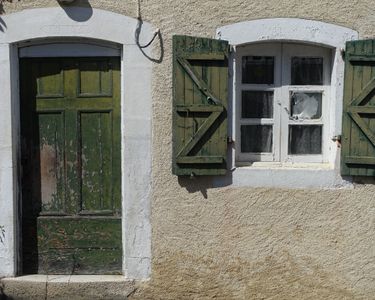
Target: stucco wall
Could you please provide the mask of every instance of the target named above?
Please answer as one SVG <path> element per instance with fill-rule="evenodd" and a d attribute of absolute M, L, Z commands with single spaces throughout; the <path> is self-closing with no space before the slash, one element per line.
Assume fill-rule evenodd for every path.
<path fill-rule="evenodd" d="M 141 4 L 142 19 L 161 29 L 163 50 L 155 43 L 155 59 L 163 52 L 162 63 L 154 63 L 153 74 L 153 188 L 152 211 L 152 280 L 140 284 L 131 298 L 138 299 L 369 299 L 375 299 L 375 186 L 371 180 L 355 185 L 355 189 L 327 190 L 292 190 L 228 187 L 214 188 L 210 178 L 198 179 L 179 179 L 171 174 L 171 110 L 172 106 L 171 49 L 171 38 L 173 34 L 186 34 L 213 38 L 217 27 L 251 19 L 281 17 L 294 17 L 318 20 L 348 27 L 358 31 L 361 39 L 375 36 L 375 10 L 372 0 L 326 0 L 322 1 L 294 0 L 245 1 L 241 0 L 181 0 L 177 1 L 143 0 Z M 137 1 L 117 0 L 89 0 L 76 3 L 136 17 Z M 18 2 L 4 4 L 5 13 L 11 13 L 23 9 L 58 5 L 52 0 L 22 0 Z"/>

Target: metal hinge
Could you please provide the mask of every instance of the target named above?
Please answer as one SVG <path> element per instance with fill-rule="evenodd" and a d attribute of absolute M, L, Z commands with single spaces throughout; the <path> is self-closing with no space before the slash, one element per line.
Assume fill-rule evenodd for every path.
<path fill-rule="evenodd" d="M 344 61 L 345 59 L 345 55 L 346 53 L 344 48 L 341 48 L 340 51 L 341 56 Z"/>
<path fill-rule="evenodd" d="M 341 140 L 342 136 L 340 135 L 336 135 L 332 137 L 331 140 L 336 143 L 338 147 L 341 147 Z"/>

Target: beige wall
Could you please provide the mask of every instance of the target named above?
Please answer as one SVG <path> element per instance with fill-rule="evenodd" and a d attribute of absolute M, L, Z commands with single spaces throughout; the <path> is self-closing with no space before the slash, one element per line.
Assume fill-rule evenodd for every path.
<path fill-rule="evenodd" d="M 152 212 L 152 279 L 140 285 L 138 290 L 131 297 L 135 299 L 369 299 L 375 299 L 375 186 L 371 180 L 358 184 L 351 190 L 290 190 L 237 188 L 231 187 L 213 188 L 209 179 L 179 179 L 171 174 L 171 112 L 172 108 L 171 47 L 172 34 L 184 34 L 208 37 L 214 37 L 216 27 L 250 19 L 281 17 L 294 17 L 317 20 L 344 26 L 358 31 L 361 38 L 373 37 L 375 33 L 375 8 L 372 0 L 267 0 L 224 0 L 220 1 L 208 0 L 142 0 L 141 4 L 142 18 L 160 29 L 162 34 L 164 55 L 162 63 L 155 63 L 153 73 L 153 189 Z M 77 3 L 136 17 L 137 0 L 90 0 Z M 37 7 L 56 6 L 56 0 L 22 0 L 18 2 L 3 4 L 6 13 Z"/>

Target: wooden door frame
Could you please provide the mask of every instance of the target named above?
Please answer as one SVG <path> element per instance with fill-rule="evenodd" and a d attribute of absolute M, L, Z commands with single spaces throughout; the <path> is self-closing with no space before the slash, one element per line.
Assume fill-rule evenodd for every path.
<path fill-rule="evenodd" d="M 145 55 L 151 55 L 151 49 L 140 49 L 134 39 L 134 30 L 139 22 L 135 19 L 102 10 L 95 9 L 90 19 L 84 22 L 79 22 L 70 18 L 70 14 L 65 14 L 60 7 L 28 10 L 2 17 L 8 29 L 0 35 L 0 59 L 3 69 L 0 79 L 0 86 L 3 92 L 3 106 L 1 110 L 4 117 L 0 121 L 0 126 L 4 128 L 0 143 L 3 148 L 0 160 L 0 176 L 5 179 L 1 182 L 0 208 L 5 216 L 1 224 L 5 229 L 5 243 L 0 245 L 0 253 L 5 253 L 0 259 L 0 276 L 13 276 L 20 275 L 20 218 L 20 153 L 19 76 L 19 49 L 30 44 L 47 44 L 56 40 L 65 41 L 78 38 L 104 45 L 112 42 L 121 46 L 121 118 L 122 200 L 123 275 L 129 279 L 149 279 L 151 269 L 151 235 L 150 214 L 151 180 L 151 77 L 152 62 Z M 146 39 L 152 37 L 153 31 L 149 24 L 143 22 L 142 33 Z M 87 14 L 87 8 L 72 7 L 68 8 L 73 14 Z M 29 20 L 34 26 L 18 26 L 22 20 Z M 56 27 L 56 17 L 62 25 Z M 139 77 L 143 79 L 140 87 Z"/>

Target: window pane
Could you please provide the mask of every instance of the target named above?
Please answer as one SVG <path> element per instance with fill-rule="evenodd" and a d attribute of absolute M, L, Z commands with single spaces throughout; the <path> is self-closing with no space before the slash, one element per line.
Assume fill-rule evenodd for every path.
<path fill-rule="evenodd" d="M 322 125 L 289 125 L 289 145 L 288 154 L 322 154 Z"/>
<path fill-rule="evenodd" d="M 273 118 L 273 91 L 242 91 L 242 110 L 241 114 L 242 118 Z"/>
<path fill-rule="evenodd" d="M 291 62 L 291 85 L 323 85 L 323 58 L 319 57 L 318 58 L 304 57 L 292 57 Z"/>
<path fill-rule="evenodd" d="M 255 84 L 274 84 L 274 57 L 268 56 L 243 56 L 242 59 L 242 83 Z"/>
<path fill-rule="evenodd" d="M 296 120 L 313 119 L 320 119 L 322 112 L 322 93 L 310 92 L 292 92 L 290 97 L 291 117 Z"/>
<path fill-rule="evenodd" d="M 272 152 L 272 125 L 241 125 L 241 152 L 249 152 L 253 153 L 268 152 Z"/>

